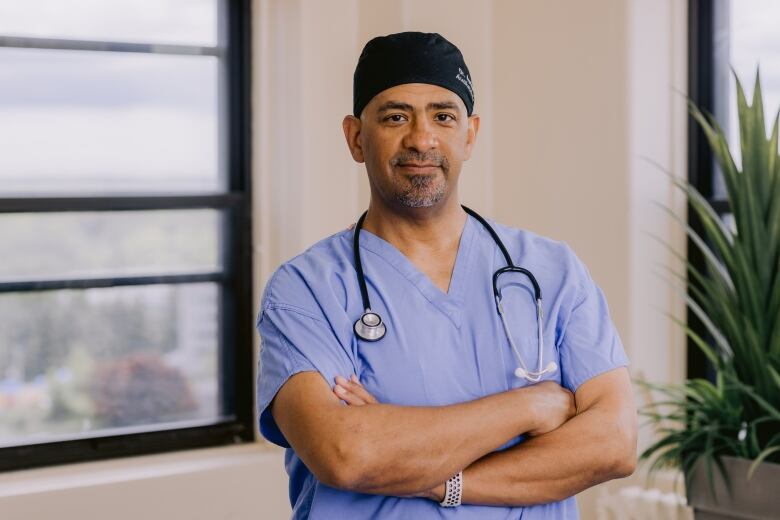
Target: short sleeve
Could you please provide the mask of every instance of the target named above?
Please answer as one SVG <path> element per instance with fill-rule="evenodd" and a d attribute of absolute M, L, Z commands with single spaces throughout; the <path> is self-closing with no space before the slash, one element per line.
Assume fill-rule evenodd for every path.
<path fill-rule="evenodd" d="M 268 304 L 258 316 L 257 327 L 261 338 L 258 368 L 257 395 L 257 405 L 260 432 L 267 440 L 283 447 L 291 447 L 277 426 L 270 411 L 270 404 L 278 391 L 292 375 L 305 371 L 319 371 L 332 388 L 336 374 L 348 377 L 355 372 L 354 365 L 327 322 L 306 310 L 283 304 Z"/>
<path fill-rule="evenodd" d="M 574 277 L 578 284 L 578 290 L 572 304 L 560 344 L 560 357 L 563 386 L 573 392 L 583 383 L 591 378 L 618 367 L 628 366 L 629 362 L 618 333 L 611 319 L 604 294 L 592 279 L 587 269 L 572 252 Z"/>

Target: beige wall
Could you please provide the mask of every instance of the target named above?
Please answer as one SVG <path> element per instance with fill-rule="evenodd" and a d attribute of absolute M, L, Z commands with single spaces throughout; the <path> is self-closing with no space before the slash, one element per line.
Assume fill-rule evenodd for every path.
<path fill-rule="evenodd" d="M 463 202 L 502 222 L 569 242 L 606 293 L 614 320 L 632 360 L 632 371 L 656 379 L 679 380 L 685 372 L 679 331 L 670 326 L 664 312 L 682 313 L 678 298 L 655 276 L 659 265 L 671 265 L 671 256 L 648 236 L 653 234 L 682 248 L 683 237 L 654 205 L 655 201 L 681 211 L 683 204 L 648 158 L 681 175 L 685 169 L 685 109 L 674 89 L 685 91 L 685 2 L 674 0 L 499 0 L 478 2 L 461 0 L 255 0 L 255 40 L 253 79 L 256 303 L 269 274 L 279 263 L 353 222 L 369 201 L 364 171 L 351 160 L 339 128 L 342 116 L 350 111 L 352 71 L 363 43 L 372 36 L 402 30 L 440 31 L 462 49 L 471 70 L 483 124 L 478 145 L 460 180 Z M 0 517 L 9 518 L 73 518 L 110 516 L 116 519 L 165 516 L 170 499 L 180 497 L 177 511 L 186 518 L 286 518 L 286 480 L 279 451 L 257 446 L 241 452 L 241 465 L 228 448 L 28 472 L 9 498 L 1 493 L 10 476 L 0 476 Z M 579 496 L 583 519 L 595 518 L 595 490 Z M 221 496 L 207 492 L 224 488 L 230 481 L 238 491 Z M 112 475 L 100 489 L 93 484 L 100 476 Z M 169 470 L 194 466 L 192 472 Z M 56 483 L 70 481 L 66 490 Z"/>

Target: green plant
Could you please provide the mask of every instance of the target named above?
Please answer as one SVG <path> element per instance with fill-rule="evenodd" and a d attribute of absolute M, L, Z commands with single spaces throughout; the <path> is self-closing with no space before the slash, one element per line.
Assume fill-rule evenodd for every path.
<path fill-rule="evenodd" d="M 780 157 L 778 153 L 778 114 L 775 118 L 770 137 L 766 135 L 760 80 L 757 72 L 752 104 L 748 104 L 742 85 L 736 76 L 741 162 L 741 168 L 736 164 L 723 131 L 714 118 L 689 102 L 690 112 L 705 134 L 712 152 L 723 174 L 735 226 L 730 228 L 701 194 L 689 183 L 676 179 L 675 184 L 686 193 L 689 206 L 700 223 L 701 234 L 684 222 L 688 237 L 704 257 L 705 269 L 699 269 L 686 260 L 687 276 L 673 273 L 687 288 L 687 306 L 704 326 L 707 334 L 701 335 L 678 320 L 690 339 L 709 359 L 717 373 L 715 383 L 702 379 L 694 379 L 678 385 L 661 385 L 639 382 L 646 389 L 662 393 L 663 399 L 639 410 L 655 427 L 661 437 L 641 454 L 641 460 L 651 460 L 650 473 L 662 467 L 680 467 L 688 480 L 699 459 L 705 462 L 711 480 L 714 463 L 728 480 L 720 457 L 728 455 L 754 460 L 748 478 L 761 461 L 780 461 Z"/>

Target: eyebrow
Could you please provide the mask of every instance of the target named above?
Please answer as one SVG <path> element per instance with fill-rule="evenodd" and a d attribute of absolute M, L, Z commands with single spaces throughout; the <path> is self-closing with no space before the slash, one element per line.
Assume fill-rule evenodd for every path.
<path fill-rule="evenodd" d="M 378 112 L 382 112 L 390 110 L 402 110 L 412 112 L 413 110 L 413 106 L 407 103 L 396 101 L 389 101 L 384 103 L 378 108 Z"/>
<path fill-rule="evenodd" d="M 429 103 L 427 107 L 430 111 L 432 109 L 435 110 L 458 110 L 458 105 L 453 102 L 448 101 L 446 102 L 437 102 Z"/>
<path fill-rule="evenodd" d="M 410 104 L 397 101 L 389 101 L 384 103 L 378 108 L 378 112 L 384 112 L 390 110 L 401 110 L 410 112 L 414 112 L 414 107 Z M 427 110 L 457 110 L 458 106 L 455 102 L 446 101 L 444 102 L 432 102 L 427 105 Z"/>

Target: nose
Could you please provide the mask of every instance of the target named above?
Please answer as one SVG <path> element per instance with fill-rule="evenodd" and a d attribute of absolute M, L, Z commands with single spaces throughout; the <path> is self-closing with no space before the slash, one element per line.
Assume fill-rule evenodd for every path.
<path fill-rule="evenodd" d="M 419 152 L 424 153 L 429 150 L 436 148 L 438 144 L 437 136 L 431 123 L 424 117 L 415 117 L 410 125 L 407 126 L 408 131 L 404 138 L 403 144 L 405 148 Z"/>

